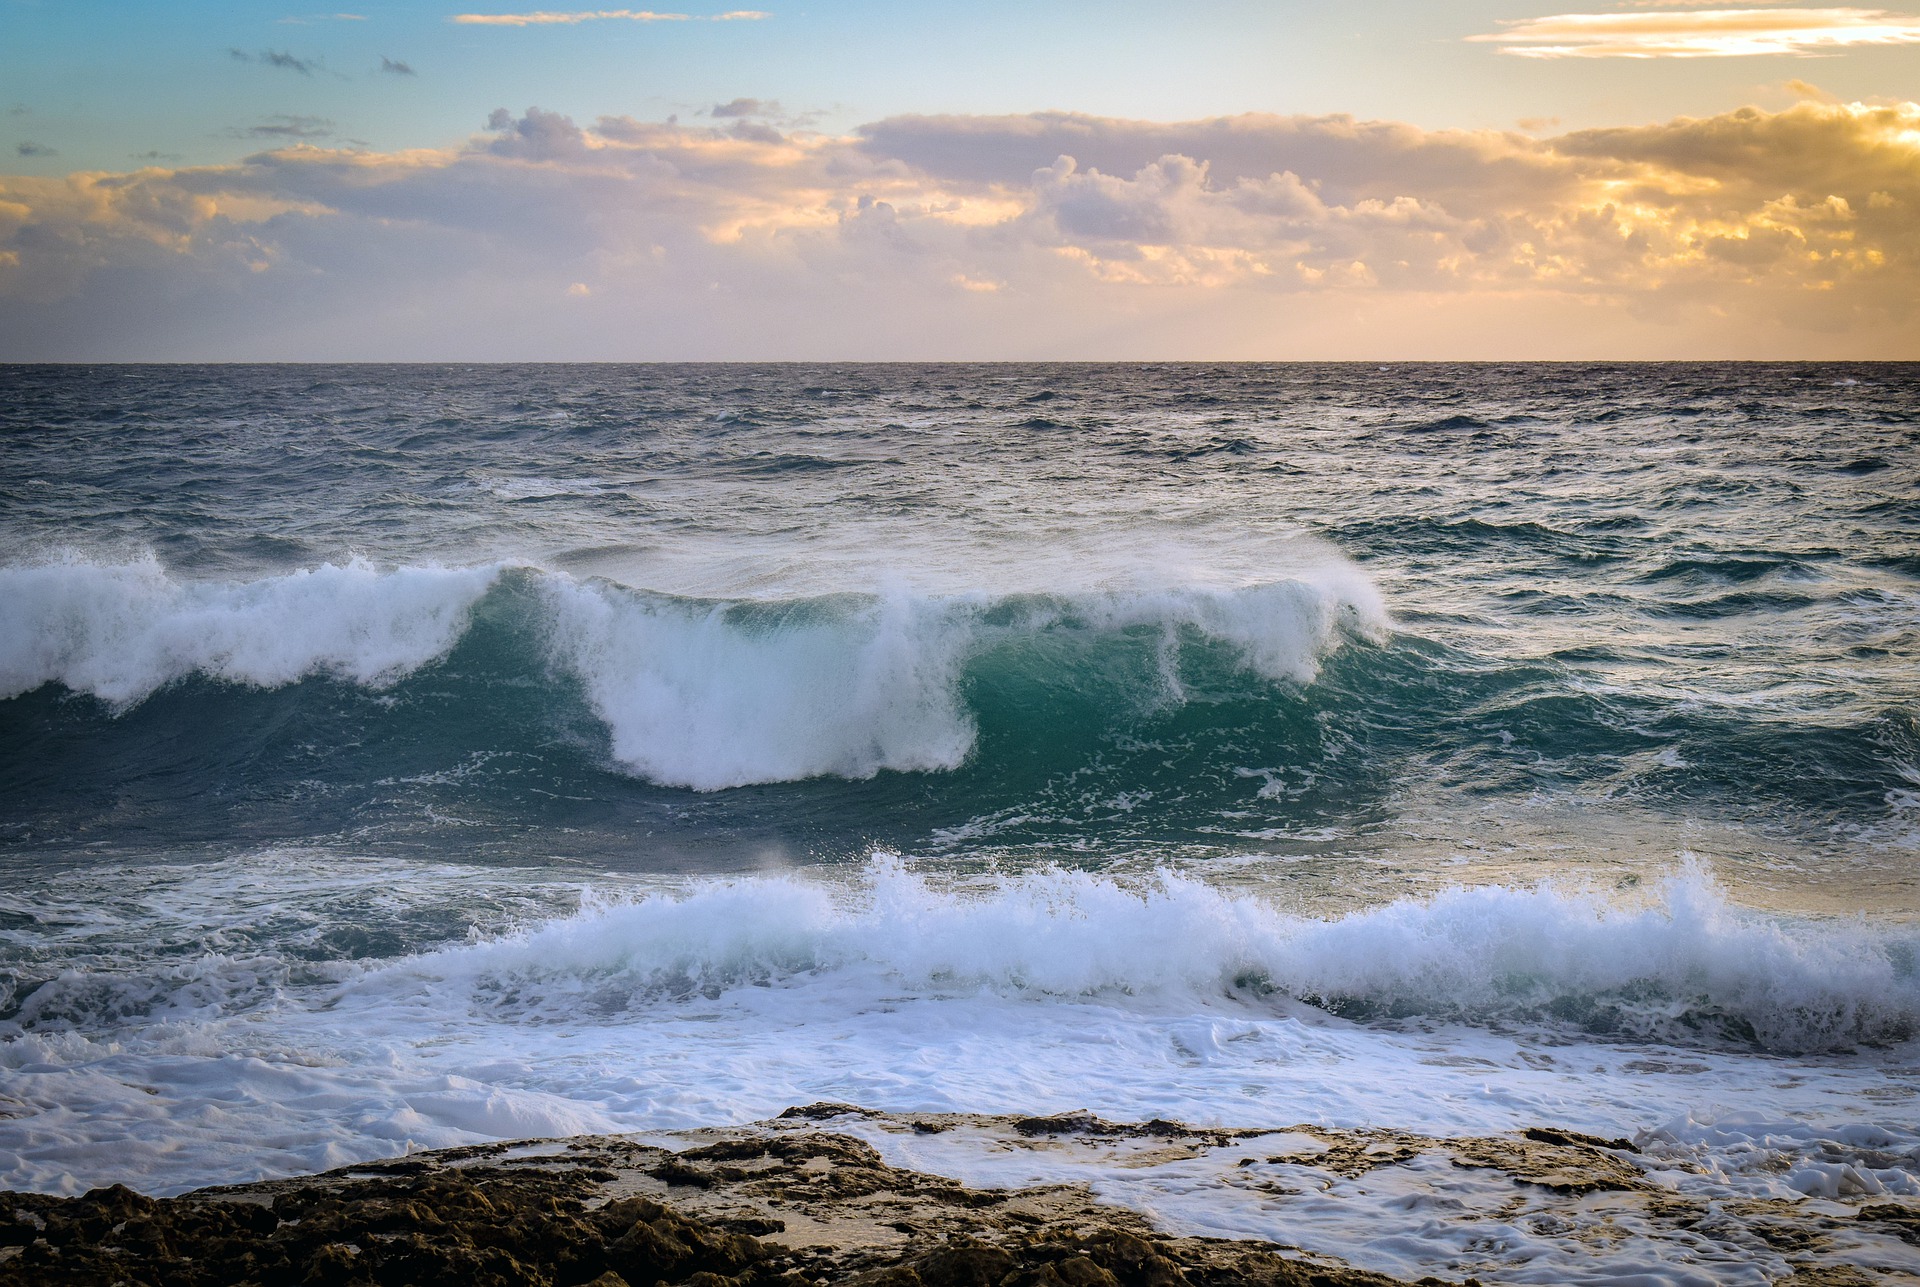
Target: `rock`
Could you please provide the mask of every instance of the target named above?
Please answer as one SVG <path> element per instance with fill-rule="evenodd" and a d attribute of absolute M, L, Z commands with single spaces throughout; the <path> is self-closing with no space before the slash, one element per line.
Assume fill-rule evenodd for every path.
<path fill-rule="evenodd" d="M 1641 1152 L 1640 1148 L 1630 1140 L 1619 1138 L 1610 1140 L 1578 1132 L 1552 1128 L 1534 1127 L 1521 1132 L 1525 1138 L 1533 1141 L 1561 1146 L 1578 1145 L 1593 1148 L 1616 1150 L 1636 1154 Z"/>
<path fill-rule="evenodd" d="M 307 1177 L 153 1200 L 118 1186 L 74 1198 L 0 1193 L 0 1273 L 9 1287 L 264 1287 L 810 1287 L 847 1283 L 881 1287 L 1392 1287 L 1385 1277 L 1290 1260 L 1257 1244 L 1165 1239 L 1133 1213 L 1101 1206 L 1072 1185 L 1016 1191 L 974 1191 L 950 1179 L 890 1167 L 871 1145 L 849 1136 L 803 1128 L 712 1132 L 702 1144 L 676 1153 L 615 1138 L 574 1140 L 536 1152 L 482 1145 Z M 1172 1122 L 1117 1129 L 1088 1118 L 1100 1134 L 1165 1135 L 1187 1130 Z M 755 1233 L 782 1233 L 791 1246 L 761 1242 Z"/>

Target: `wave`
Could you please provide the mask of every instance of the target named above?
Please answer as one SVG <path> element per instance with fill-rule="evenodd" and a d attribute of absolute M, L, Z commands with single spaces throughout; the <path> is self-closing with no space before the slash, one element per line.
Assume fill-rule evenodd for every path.
<path fill-rule="evenodd" d="M 0 571 L 0 780 L 18 806 L 0 836 L 64 845 L 108 827 L 141 841 L 233 837 L 258 843 L 339 831 L 436 846 L 508 843 L 529 825 L 564 829 L 598 851 L 625 852 L 640 834 L 700 865 L 759 847 L 838 854 L 978 841 L 999 846 L 1242 845 L 1328 825 L 1370 826 L 1407 782 L 1474 797 L 1601 790 L 1636 807 L 1708 806 L 1726 816 L 1891 844 L 1911 844 L 1911 766 L 1920 756 L 1920 724 L 1905 706 L 1797 709 L 1721 699 L 1656 671 L 1633 681 L 1634 653 L 1593 645 L 1542 657 L 1488 657 L 1395 627 L 1363 573 L 1332 558 L 1254 585 L 1150 584 L 1127 589 L 931 594 L 902 589 L 781 599 L 691 598 L 519 565 L 381 568 L 357 561 L 236 583 L 177 579 L 151 560 L 112 564 L 74 559 Z M 731 794 L 694 803 L 685 791 Z"/>
<path fill-rule="evenodd" d="M 1326 656 L 1352 636 L 1379 637 L 1387 628 L 1386 612 L 1365 576 L 1348 565 L 1330 564 L 1267 584 L 1028 595 L 847 594 L 774 601 L 691 599 L 525 567 L 376 567 L 358 560 L 243 583 L 177 581 L 154 561 L 102 564 L 76 560 L 0 570 L 0 594 L 14 607 L 0 625 L 0 699 L 54 685 L 97 697 L 122 714 L 190 676 L 266 690 L 321 677 L 381 690 L 447 658 L 480 621 L 503 633 L 520 681 L 575 683 L 604 723 L 615 761 L 655 783 L 705 791 L 826 776 L 860 779 L 885 771 L 951 771 L 973 754 L 979 729 L 964 688 L 980 665 L 1119 652 L 1156 658 L 1136 703 L 1183 700 L 1177 655 L 1192 645 L 1226 650 L 1234 667 L 1270 683 L 1310 684 Z"/>
<path fill-rule="evenodd" d="M 1914 932 L 1772 918 L 1736 907 L 1704 871 L 1689 867 L 1660 882 L 1637 904 L 1555 886 L 1462 888 L 1325 920 L 1292 915 L 1259 898 L 1167 872 L 1139 885 L 1057 868 L 941 888 L 895 857 L 879 856 L 852 890 L 788 876 L 707 882 L 688 891 L 604 904 L 491 941 L 429 953 L 375 970 L 348 992 L 451 988 L 468 1003 L 531 1019 L 617 1018 L 643 1007 L 769 985 L 850 995 L 998 993 L 1015 999 L 1102 999 L 1118 1004 L 1305 1001 L 1351 1018 L 1546 1022 L 1619 1037 L 1728 1041 L 1801 1052 L 1909 1038 L 1920 1015 Z"/>
<path fill-rule="evenodd" d="M 368 686 L 389 684 L 448 652 L 466 628 L 472 609 L 497 578 L 498 568 L 402 567 L 383 571 L 360 559 L 248 582 L 176 581 L 151 557 L 126 564 L 101 564 L 78 560 L 0 568 L 0 597 L 10 608 L 0 619 L 0 700 L 52 683 L 95 696 L 124 711 L 170 683 L 194 674 L 263 688 L 287 685 L 319 673 Z"/>
<path fill-rule="evenodd" d="M 609 585 L 549 581 L 554 653 L 580 680 L 610 730 L 614 756 L 655 782 L 703 790 L 829 775 L 863 779 L 883 770 L 952 770 L 972 754 L 979 730 L 960 689 L 968 665 L 998 652 L 1072 652 L 1128 636 L 1145 640 L 1159 655 L 1156 696 L 1182 696 L 1173 658 L 1184 631 L 1229 647 L 1244 668 L 1273 682 L 1311 683 L 1323 657 L 1350 631 L 1377 632 L 1384 617 L 1357 579 L 1345 585 L 1289 581 L 1229 591 L 1179 590 L 1064 596 L 963 597 L 862 596 L 769 603 L 700 602 L 643 593 Z"/>
<path fill-rule="evenodd" d="M 253 944 L 244 952 L 21 972 L 0 998 L 0 1037 L 191 1033 L 198 1024 L 298 1013 L 436 1026 L 454 1015 L 511 1027 L 646 1024 L 737 1005 L 778 1023 L 956 1001 L 970 1014 L 1000 1006 L 1089 1005 L 1136 1017 L 1208 1013 L 1425 1029 L 1436 1023 L 1712 1048 L 1814 1052 L 1907 1041 L 1920 1032 L 1920 929 L 1767 915 L 1737 906 L 1704 869 L 1688 866 L 1626 897 L 1567 885 L 1461 887 L 1326 918 L 1297 914 L 1256 893 L 1166 871 L 1131 880 L 1054 867 L 985 876 L 934 875 L 884 853 L 850 879 L 784 874 L 700 881 L 634 896 L 583 895 L 580 909 L 468 942 L 379 959 L 317 959 L 301 944 Z"/>

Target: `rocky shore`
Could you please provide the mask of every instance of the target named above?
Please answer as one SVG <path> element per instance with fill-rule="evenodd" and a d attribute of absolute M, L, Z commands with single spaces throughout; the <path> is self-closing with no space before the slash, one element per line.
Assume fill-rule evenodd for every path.
<path fill-rule="evenodd" d="M 812 1130 L 790 1133 L 734 1133 L 679 1153 L 614 1137 L 471 1147 L 375 1163 L 321 1175 L 152 1199 L 118 1186 L 76 1198 L 0 1193 L 0 1272 L 20 1287 L 124 1283 L 213 1287 L 217 1284 L 414 1285 L 421 1287 L 647 1287 L 809 1287 L 823 1282 L 879 1287 L 1137 1287 L 1239 1283 L 1288 1287 L 1385 1287 L 1396 1280 L 1336 1265 L 1308 1262 L 1259 1244 L 1162 1237 L 1135 1214 L 1096 1203 L 1074 1186 L 1008 1192 L 971 1189 L 951 1179 L 890 1167 L 870 1144 L 843 1134 Z"/>
<path fill-rule="evenodd" d="M 117 1186 L 77 1197 L 0 1193 L 0 1278 L 19 1285 L 218 1287 L 227 1284 L 412 1287 L 816 1287 L 824 1283 L 887 1287 L 1207 1287 L 1383 1287 L 1404 1281 L 1267 1241 L 1171 1236 L 1137 1212 L 1099 1201 L 1086 1183 L 988 1189 L 888 1163 L 874 1145 L 845 1128 L 858 1125 L 923 1136 L 992 1131 L 1023 1148 L 1124 1147 L 1148 1163 L 1288 1137 L 1289 1132 L 1219 1131 L 1165 1122 L 1119 1125 L 1085 1115 L 1021 1118 L 886 1116 L 839 1105 L 815 1105 L 754 1126 L 688 1133 L 663 1144 L 640 1138 L 593 1137 L 453 1149 L 355 1166 L 326 1174 L 212 1189 L 156 1200 Z M 1648 1185 L 1628 1142 L 1539 1129 L 1518 1136 L 1441 1142 L 1378 1132 L 1320 1132 L 1309 1163 L 1329 1175 L 1365 1176 L 1445 1145 L 1451 1167 L 1485 1171 L 1566 1207 L 1601 1197 L 1700 1226 L 1710 1213 Z M 1757 1238 L 1794 1241 L 1804 1256 L 1782 1279 L 1808 1287 L 1884 1281 L 1823 1253 L 1818 1229 L 1750 1211 Z M 1892 1205 L 1860 1209 L 1851 1223 L 1897 1245 L 1920 1243 L 1920 1209 Z M 1233 1172 L 1303 1161 L 1255 1150 Z M 1420 1283 L 1477 1281 L 1461 1274 Z"/>

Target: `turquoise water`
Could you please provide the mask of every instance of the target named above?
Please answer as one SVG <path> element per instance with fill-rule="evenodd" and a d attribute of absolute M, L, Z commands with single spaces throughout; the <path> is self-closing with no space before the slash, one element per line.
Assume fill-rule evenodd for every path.
<path fill-rule="evenodd" d="M 1451 835 L 1557 804 L 1653 822 L 1740 826 L 1836 870 L 1909 836 L 1920 746 L 1914 665 L 1920 526 L 1913 368 L 1732 367 L 1145 367 L 15 368 L 7 377 L 3 526 L 8 557 L 0 768 L 12 854 L 353 835 L 358 845 L 523 857 L 565 848 L 637 866 L 862 859 L 871 846 L 937 847 L 960 834 L 1024 852 L 1183 855 L 1390 835 L 1412 798 Z M 297 587 L 286 578 L 357 561 L 371 578 Z M 450 614 L 428 638 L 387 639 L 428 610 Z"/>

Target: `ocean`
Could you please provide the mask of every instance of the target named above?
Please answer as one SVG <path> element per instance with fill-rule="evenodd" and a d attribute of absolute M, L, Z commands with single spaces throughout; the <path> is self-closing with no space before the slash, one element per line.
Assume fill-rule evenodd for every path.
<path fill-rule="evenodd" d="M 10 366 L 0 381 L 0 1187 L 71 1193 L 114 1182 L 161 1194 L 485 1140 L 735 1125 L 819 1100 L 893 1113 L 1093 1112 L 1108 1120 L 1485 1135 L 1544 1126 L 1630 1140 L 1683 1198 L 1823 1211 L 1920 1188 L 1920 364 Z M 1402 1274 L 1487 1262 L 1512 1281 L 1622 1281 L 1774 1281 L 1777 1265 L 1628 1231 L 1602 1248 L 1536 1221 L 1474 1251 L 1474 1221 L 1414 1218 L 1405 1192 L 1379 1186 L 1289 1217 L 1287 1241 Z M 1271 1237 L 1267 1198 L 1209 1198 L 1186 1171 L 1075 1162 L 1099 1189 L 1191 1231 Z M 925 1140 L 897 1146 L 976 1181 L 1036 1180 L 1003 1155 Z M 1362 1230 L 1391 1217 L 1406 1236 L 1356 1254 Z"/>

